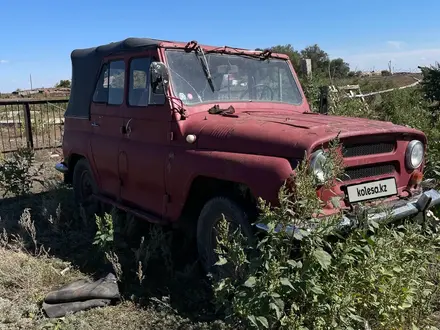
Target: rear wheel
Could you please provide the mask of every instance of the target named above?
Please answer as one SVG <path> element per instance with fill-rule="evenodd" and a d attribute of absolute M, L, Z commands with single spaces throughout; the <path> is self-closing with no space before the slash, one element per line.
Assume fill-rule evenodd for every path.
<path fill-rule="evenodd" d="M 217 274 L 228 272 L 227 267 L 221 270 L 213 265 L 218 261 L 218 257 L 215 251 L 217 244 L 217 226 L 223 218 L 230 223 L 230 231 L 240 227 L 242 234 L 249 239 L 253 239 L 253 231 L 249 221 L 247 212 L 238 204 L 228 198 L 222 197 L 215 197 L 207 202 L 204 206 L 199 216 L 197 228 L 197 241 L 198 251 L 202 266 L 207 273 L 210 272 Z"/>
<path fill-rule="evenodd" d="M 80 205 L 85 209 L 87 215 L 97 214 L 100 210 L 100 205 L 99 201 L 95 197 L 98 192 L 98 189 L 95 181 L 89 164 L 87 160 L 83 158 L 78 161 L 75 166 L 73 174 L 73 186 L 74 192 L 75 202 Z"/>

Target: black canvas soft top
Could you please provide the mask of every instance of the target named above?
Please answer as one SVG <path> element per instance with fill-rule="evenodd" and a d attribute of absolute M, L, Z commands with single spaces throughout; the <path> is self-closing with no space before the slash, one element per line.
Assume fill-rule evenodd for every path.
<path fill-rule="evenodd" d="M 157 47 L 163 40 L 144 38 L 128 38 L 124 40 L 86 49 L 76 49 L 71 54 L 72 71 L 71 92 L 67 109 L 64 117 L 89 118 L 90 114 L 90 106 L 94 92 L 96 79 L 100 72 L 100 69 L 103 58 L 110 55 L 127 51 L 140 50 L 152 47 Z"/>

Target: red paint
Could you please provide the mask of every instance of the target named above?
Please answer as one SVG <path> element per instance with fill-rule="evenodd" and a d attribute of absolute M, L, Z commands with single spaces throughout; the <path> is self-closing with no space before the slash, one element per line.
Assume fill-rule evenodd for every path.
<path fill-rule="evenodd" d="M 117 106 L 91 103 L 91 120 L 66 118 L 63 148 L 66 161 L 73 154 L 84 156 L 89 160 L 103 197 L 112 200 L 125 207 L 147 212 L 165 221 L 177 221 L 187 200 L 191 185 L 196 178 L 200 176 L 241 183 L 249 187 L 253 195 L 276 203 L 279 188 L 292 172 L 291 164 L 295 165 L 305 154 L 313 152 L 338 134 L 342 142 L 371 143 L 385 140 L 396 141 L 396 149 L 390 153 L 349 158 L 344 163 L 347 168 L 370 164 L 391 163 L 395 165 L 396 171 L 391 175 L 396 178 L 399 193 L 404 195 L 412 174 L 405 166 L 405 148 L 410 140 L 418 139 L 426 143 L 425 135 L 419 131 L 390 123 L 356 118 L 329 116 L 312 113 L 301 88 L 302 104 L 294 105 L 271 102 L 218 102 L 184 107 L 188 116 L 184 121 L 177 111 L 182 105 L 176 99 L 180 95 L 172 95 L 174 99 L 162 105 L 149 105 L 145 107 L 130 107 L 127 102 L 128 94 L 126 85 L 124 104 Z M 164 42 L 155 50 L 122 54 L 107 58 L 106 61 L 117 58 L 124 60 L 126 67 L 125 83 L 129 81 L 129 62 L 134 57 L 148 56 L 157 58 L 166 64 L 165 48 L 185 48 L 185 43 Z M 215 104 L 226 104 L 235 108 L 234 116 L 210 115 L 207 110 Z M 343 197 L 343 185 L 391 176 L 387 174 L 338 184 L 333 192 Z M 326 202 L 334 193 L 318 189 L 318 195 Z M 186 141 L 187 134 L 196 134 L 196 141 L 191 144 Z M 335 212 L 329 202 L 325 213 Z M 122 134 L 122 127 L 130 128 L 130 134 Z M 289 65 L 299 86 L 298 80 L 290 61 Z M 347 202 L 341 201 L 341 207 L 348 208 Z M 216 47 L 204 46 L 206 52 Z M 288 60 L 287 56 L 274 54 L 280 58 Z M 256 52 L 242 50 L 249 55 Z M 93 122 L 100 126 L 91 126 Z"/>

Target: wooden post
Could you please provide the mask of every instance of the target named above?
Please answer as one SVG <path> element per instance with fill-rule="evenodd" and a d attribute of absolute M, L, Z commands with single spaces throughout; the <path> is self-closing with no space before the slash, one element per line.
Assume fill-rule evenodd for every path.
<path fill-rule="evenodd" d="M 311 77 L 312 75 L 312 64 L 311 59 L 302 59 L 301 62 L 301 69 L 304 75 L 308 76 L 306 77 Z"/>
<path fill-rule="evenodd" d="M 34 147 L 32 131 L 31 119 L 30 110 L 30 106 L 27 102 L 23 104 L 24 115 L 25 125 L 25 131 L 27 142 L 27 147 L 33 149 Z"/>

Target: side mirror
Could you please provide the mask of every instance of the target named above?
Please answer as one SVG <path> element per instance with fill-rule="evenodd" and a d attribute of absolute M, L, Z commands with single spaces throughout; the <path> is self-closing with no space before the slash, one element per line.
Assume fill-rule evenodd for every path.
<path fill-rule="evenodd" d="M 158 94 L 164 94 L 168 87 L 169 81 L 169 73 L 167 68 L 165 64 L 161 62 L 152 62 L 150 65 L 150 82 L 153 93 Z"/>

